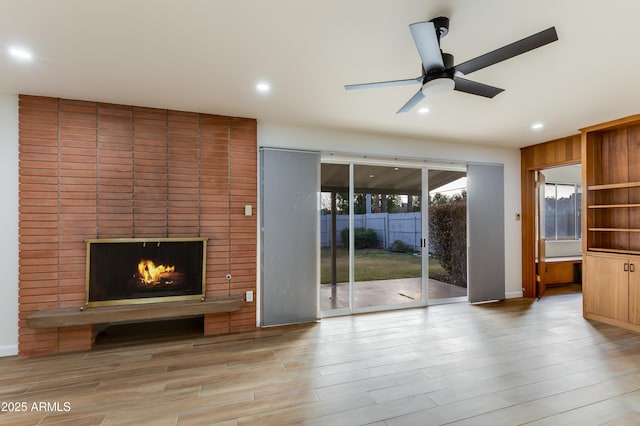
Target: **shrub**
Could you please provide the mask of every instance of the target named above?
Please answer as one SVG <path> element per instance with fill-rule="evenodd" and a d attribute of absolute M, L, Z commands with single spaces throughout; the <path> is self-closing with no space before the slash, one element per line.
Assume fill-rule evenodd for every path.
<path fill-rule="evenodd" d="M 390 248 L 389 246 L 390 251 L 397 252 L 405 253 L 406 252 L 412 252 L 413 250 L 409 245 L 400 240 L 396 240 L 391 244 Z"/>
<path fill-rule="evenodd" d="M 466 216 L 466 198 L 450 199 L 442 197 L 437 200 L 437 204 L 432 204 L 429 208 L 429 243 L 433 251 L 433 255 L 440 263 L 450 276 L 454 284 L 466 286 L 467 277 Z"/>
<path fill-rule="evenodd" d="M 375 230 L 366 228 L 355 228 L 354 239 L 355 249 L 372 248 L 378 248 L 377 236 Z M 348 228 L 342 229 L 341 236 L 344 247 L 348 247 L 349 237 L 349 232 Z"/>

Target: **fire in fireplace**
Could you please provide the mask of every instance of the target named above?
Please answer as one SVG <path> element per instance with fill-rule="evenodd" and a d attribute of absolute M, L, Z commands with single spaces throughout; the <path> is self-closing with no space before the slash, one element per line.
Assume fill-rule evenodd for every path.
<path fill-rule="evenodd" d="M 142 284 L 151 285 L 157 285 L 163 283 L 173 284 L 175 279 L 179 279 L 184 274 L 175 273 L 175 266 L 155 265 L 153 261 L 144 259 L 138 263 L 138 278 Z"/>
<path fill-rule="evenodd" d="M 159 238 L 157 239 L 87 239 L 87 270 L 86 274 L 87 294 L 87 306 L 97 306 L 199 299 L 204 298 L 206 245 L 206 238 Z"/>

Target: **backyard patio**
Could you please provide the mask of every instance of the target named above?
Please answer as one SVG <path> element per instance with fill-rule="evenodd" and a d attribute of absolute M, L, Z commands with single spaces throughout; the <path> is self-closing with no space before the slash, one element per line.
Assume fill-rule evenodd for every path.
<path fill-rule="evenodd" d="M 421 299 L 421 278 L 406 278 L 355 282 L 354 293 L 354 306 L 359 308 L 366 307 L 392 305 L 414 302 Z M 321 311 L 325 311 L 348 306 L 349 290 L 348 283 L 339 283 L 334 286 L 327 284 L 321 285 L 320 296 Z M 468 296 L 466 288 L 429 279 L 428 292 L 429 300 L 441 299 L 455 297 Z"/>

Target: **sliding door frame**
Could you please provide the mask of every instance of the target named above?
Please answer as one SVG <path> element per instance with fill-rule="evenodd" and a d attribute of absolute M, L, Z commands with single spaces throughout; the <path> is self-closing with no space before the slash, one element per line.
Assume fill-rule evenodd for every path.
<path fill-rule="evenodd" d="M 378 157 L 350 155 L 337 155 L 333 153 L 322 153 L 321 158 L 321 163 L 349 165 L 349 229 L 353 231 L 355 222 L 354 203 L 355 194 L 354 183 L 354 168 L 359 165 L 374 165 L 386 167 L 400 167 L 417 169 L 421 171 L 422 181 L 422 188 L 421 193 L 423 202 L 427 203 L 421 210 L 422 215 L 421 226 L 422 239 L 421 268 L 421 301 L 398 304 L 358 308 L 354 306 L 355 262 L 354 256 L 355 242 L 354 232 L 349 232 L 349 306 L 345 308 L 321 311 L 321 317 L 327 317 L 419 307 L 425 307 L 432 303 L 428 298 L 428 284 L 429 280 L 428 267 L 428 249 L 429 245 L 428 236 L 428 203 L 429 197 L 428 174 L 429 170 L 446 170 L 467 172 L 467 164 L 463 163 Z M 465 297 L 453 298 L 457 301 L 465 301 Z"/>

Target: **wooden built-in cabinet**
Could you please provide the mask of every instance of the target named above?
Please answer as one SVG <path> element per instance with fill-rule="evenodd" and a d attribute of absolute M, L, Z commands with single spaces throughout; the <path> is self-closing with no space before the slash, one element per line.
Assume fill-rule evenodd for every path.
<path fill-rule="evenodd" d="M 585 318 L 595 319 L 640 331 L 640 231 L 640 114 L 591 127 L 582 130 L 583 196 L 583 268 L 583 304 Z"/>
<path fill-rule="evenodd" d="M 630 264 L 635 265 L 629 259 L 610 254 L 593 253 L 588 255 L 584 265 L 586 278 L 583 285 L 584 305 L 586 312 L 624 322 L 629 322 L 629 300 Z"/>

